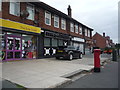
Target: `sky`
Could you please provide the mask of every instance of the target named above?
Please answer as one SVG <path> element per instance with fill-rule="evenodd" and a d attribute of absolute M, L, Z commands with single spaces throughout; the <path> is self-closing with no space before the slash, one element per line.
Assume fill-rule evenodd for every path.
<path fill-rule="evenodd" d="M 72 18 L 73 18 L 82 23 L 94 29 L 93 34 L 93 35 L 97 32 L 101 34 L 102 35 L 104 31 L 106 34 L 106 36 L 110 36 L 114 43 L 118 43 L 118 3 L 120 0 L 39 0 L 55 8 L 60 11 L 61 11 L 66 14 L 67 14 L 67 9 L 69 4 L 70 5 L 72 10 Z"/>

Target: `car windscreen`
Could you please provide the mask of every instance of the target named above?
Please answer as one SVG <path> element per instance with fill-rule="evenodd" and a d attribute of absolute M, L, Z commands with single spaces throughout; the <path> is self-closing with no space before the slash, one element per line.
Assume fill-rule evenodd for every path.
<path fill-rule="evenodd" d="M 72 46 L 68 46 L 67 49 L 71 49 L 69 50 L 74 49 L 76 48 Z"/>
<path fill-rule="evenodd" d="M 67 46 L 58 46 L 59 49 L 63 49 L 68 47 Z"/>

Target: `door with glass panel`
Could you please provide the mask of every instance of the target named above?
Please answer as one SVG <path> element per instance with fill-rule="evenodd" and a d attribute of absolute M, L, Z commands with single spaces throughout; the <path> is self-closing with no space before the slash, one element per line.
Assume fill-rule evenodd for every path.
<path fill-rule="evenodd" d="M 22 42 L 21 37 L 18 36 L 8 35 L 6 37 L 6 60 L 17 60 L 21 59 L 22 50 L 21 45 L 21 40 Z"/>

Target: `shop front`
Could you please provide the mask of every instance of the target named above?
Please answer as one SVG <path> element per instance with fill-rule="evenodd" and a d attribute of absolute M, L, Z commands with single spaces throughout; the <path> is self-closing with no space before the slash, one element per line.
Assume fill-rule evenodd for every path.
<path fill-rule="evenodd" d="M 69 45 L 69 41 L 70 41 L 69 35 L 61 33 L 49 31 L 44 31 L 44 57 L 53 57 L 55 55 L 56 49 L 58 46 L 64 46 Z"/>
<path fill-rule="evenodd" d="M 3 61 L 18 60 L 32 59 L 36 59 L 38 57 L 37 54 L 37 50 L 38 44 L 37 42 L 39 34 L 40 36 L 41 30 L 41 29 L 37 27 L 32 26 L 20 23 L 7 20 L 3 19 L 0 19 L 2 22 L 2 24 L 0 26 L 2 28 L 1 32 L 0 36 L 1 34 L 1 48 L 0 52 L 1 54 L 1 58 Z"/>
<path fill-rule="evenodd" d="M 74 46 L 79 47 L 82 53 L 84 54 L 85 50 L 84 48 L 85 44 L 85 40 L 81 38 L 77 37 L 72 37 L 71 41 L 71 45 Z"/>

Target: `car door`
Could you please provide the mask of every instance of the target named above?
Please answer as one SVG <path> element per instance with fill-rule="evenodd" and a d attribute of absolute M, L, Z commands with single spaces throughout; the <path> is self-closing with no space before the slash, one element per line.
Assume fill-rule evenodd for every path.
<path fill-rule="evenodd" d="M 76 47 L 74 47 L 74 58 L 78 58 L 78 53 L 79 53 Z"/>
<path fill-rule="evenodd" d="M 78 46 L 76 49 L 76 58 L 79 58 L 80 52 L 80 48 Z"/>

